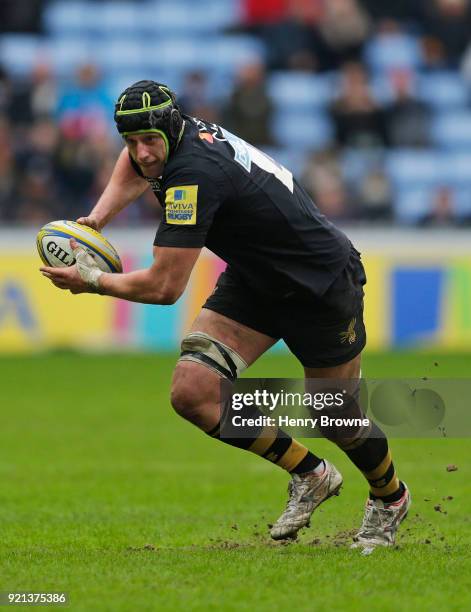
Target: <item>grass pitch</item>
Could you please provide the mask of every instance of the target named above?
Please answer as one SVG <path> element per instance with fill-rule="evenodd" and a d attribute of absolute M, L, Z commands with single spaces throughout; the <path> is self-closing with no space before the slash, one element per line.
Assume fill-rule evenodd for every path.
<path fill-rule="evenodd" d="M 361 522 L 366 491 L 365 482 L 341 452 L 324 440 L 307 440 L 309 447 L 333 461 L 345 475 L 343 494 L 322 506 L 296 543 L 285 545 L 270 542 L 266 526 L 275 520 L 286 503 L 287 474 L 261 459 L 207 438 L 172 412 L 167 398 L 174 356 L 89 356 L 58 354 L 45 356 L 0 358 L 2 417 L 0 433 L 1 520 L 0 591 L 67 591 L 71 609 L 87 611 L 184 610 L 395 610 L 471 610 L 471 480 L 469 440 L 392 441 L 393 454 L 400 474 L 413 491 L 413 507 L 398 536 L 398 549 L 376 551 L 366 559 L 348 548 L 350 534 Z M 367 355 L 363 370 L 369 377 L 468 376 L 471 356 L 396 354 Z M 302 376 L 295 359 L 276 354 L 267 356 L 247 372 L 252 376 Z M 456 472 L 445 471 L 450 462 L 459 466 Z"/>

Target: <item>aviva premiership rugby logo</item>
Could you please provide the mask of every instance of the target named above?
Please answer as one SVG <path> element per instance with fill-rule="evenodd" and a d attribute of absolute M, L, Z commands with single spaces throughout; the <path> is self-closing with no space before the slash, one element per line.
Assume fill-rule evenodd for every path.
<path fill-rule="evenodd" d="M 173 187 L 167 190 L 165 203 L 166 217 L 167 224 L 190 225 L 195 225 L 197 217 L 197 201 L 198 185 L 189 186 Z"/>
<path fill-rule="evenodd" d="M 346 331 L 340 332 L 340 336 L 341 342 L 342 344 L 348 342 L 349 344 L 353 344 L 356 340 L 356 331 L 355 333 L 356 318 L 353 318 L 350 322 L 348 327 Z"/>

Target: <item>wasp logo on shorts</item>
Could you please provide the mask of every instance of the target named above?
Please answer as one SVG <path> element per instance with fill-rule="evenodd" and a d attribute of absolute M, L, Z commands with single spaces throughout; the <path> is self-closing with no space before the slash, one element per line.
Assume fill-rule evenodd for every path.
<path fill-rule="evenodd" d="M 342 344 L 348 342 L 349 344 L 353 344 L 356 340 L 356 333 L 355 328 L 356 322 L 356 318 L 353 318 L 350 322 L 346 331 L 340 332 L 340 336 L 341 342 Z"/>
<path fill-rule="evenodd" d="M 166 221 L 168 224 L 189 225 L 196 225 L 197 213 L 197 203 L 198 185 L 173 187 L 167 190 L 166 195 Z"/>

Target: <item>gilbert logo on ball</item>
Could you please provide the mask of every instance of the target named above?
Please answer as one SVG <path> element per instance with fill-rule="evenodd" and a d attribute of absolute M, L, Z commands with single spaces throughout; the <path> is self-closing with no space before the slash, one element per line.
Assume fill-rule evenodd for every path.
<path fill-rule="evenodd" d="M 70 245 L 70 239 L 72 238 L 87 250 L 95 259 L 100 269 L 105 272 L 122 272 L 122 265 L 119 255 L 116 250 L 102 234 L 89 227 L 67 220 L 59 220 L 46 224 L 37 234 L 37 247 L 40 256 L 45 265 L 52 267 L 69 267 L 75 263 L 74 255 Z"/>

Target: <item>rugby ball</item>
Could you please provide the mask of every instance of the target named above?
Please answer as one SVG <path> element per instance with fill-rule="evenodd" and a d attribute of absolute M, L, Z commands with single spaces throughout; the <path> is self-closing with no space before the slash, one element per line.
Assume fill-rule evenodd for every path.
<path fill-rule="evenodd" d="M 86 248 L 95 259 L 97 264 L 102 271 L 110 273 L 122 272 L 122 265 L 119 255 L 115 249 L 102 234 L 87 226 L 69 220 L 57 220 L 42 227 L 37 236 L 37 246 L 40 257 L 46 266 L 55 267 L 70 267 L 76 262 L 70 244 L 70 238 L 74 239 L 81 245 Z"/>

